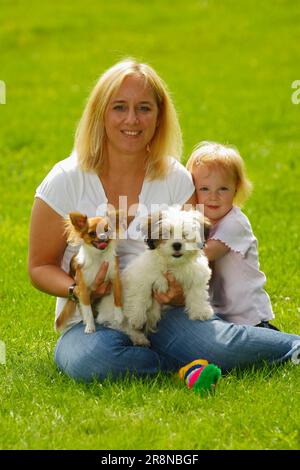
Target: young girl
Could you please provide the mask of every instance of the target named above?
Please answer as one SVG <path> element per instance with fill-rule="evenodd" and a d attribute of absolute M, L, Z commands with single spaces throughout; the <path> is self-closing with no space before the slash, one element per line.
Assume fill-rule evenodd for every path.
<path fill-rule="evenodd" d="M 187 167 L 192 174 L 196 190 L 198 204 L 203 204 L 205 216 L 209 219 L 212 225 L 206 245 L 205 252 L 212 266 L 211 293 L 211 302 L 216 314 L 226 321 L 263 327 L 278 329 L 269 323 L 274 317 L 269 296 L 264 289 L 266 277 L 259 269 L 257 242 L 248 219 L 240 208 L 249 196 L 253 187 L 247 178 L 242 158 L 234 148 L 211 142 L 203 142 L 197 146 L 187 163 Z"/>

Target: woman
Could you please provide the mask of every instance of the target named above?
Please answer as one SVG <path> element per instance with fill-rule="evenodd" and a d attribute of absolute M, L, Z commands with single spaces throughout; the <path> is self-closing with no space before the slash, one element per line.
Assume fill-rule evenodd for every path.
<path fill-rule="evenodd" d="M 90 96 L 77 130 L 74 153 L 67 159 L 54 166 L 37 190 L 32 212 L 30 237 L 29 272 L 33 285 L 44 292 L 58 297 L 56 313 L 60 312 L 74 281 L 67 273 L 73 250 L 66 242 L 63 232 L 63 221 L 71 211 L 79 211 L 91 216 L 99 214 L 110 204 L 116 208 L 127 198 L 129 228 L 127 232 L 128 239 L 120 242 L 118 249 L 122 268 L 145 248 L 143 242 L 136 237 L 140 205 L 150 208 L 152 204 L 183 204 L 195 202 L 194 187 L 190 175 L 178 161 L 181 151 L 181 133 L 176 113 L 166 87 L 162 81 L 151 67 L 126 59 L 114 65 L 101 76 Z M 299 362 L 300 336 L 292 335 L 223 322 L 217 317 L 205 322 L 190 321 L 184 313 L 182 290 L 172 277 L 168 275 L 169 291 L 165 294 L 155 293 L 157 300 L 177 307 L 171 308 L 159 323 L 157 333 L 150 335 L 151 348 L 134 347 L 126 334 L 98 325 L 95 333 L 86 336 L 80 317 L 75 317 L 74 321 L 59 339 L 55 352 L 55 359 L 59 368 L 74 379 L 89 381 L 94 377 L 101 381 L 109 376 L 115 378 L 129 373 L 141 376 L 155 374 L 158 370 L 169 371 L 174 370 L 197 358 L 204 358 L 227 370 L 237 366 L 243 367 L 254 364 L 282 362 L 292 358 L 295 362 Z M 111 287 L 103 281 L 108 268 L 104 265 L 100 269 L 93 288 L 93 297 L 100 297 L 108 293 Z"/>

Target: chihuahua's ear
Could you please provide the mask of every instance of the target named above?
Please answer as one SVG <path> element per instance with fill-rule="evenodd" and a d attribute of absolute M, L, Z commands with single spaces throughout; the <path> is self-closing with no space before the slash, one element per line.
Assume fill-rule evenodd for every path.
<path fill-rule="evenodd" d="M 70 220 L 75 229 L 81 232 L 84 232 L 88 230 L 88 227 L 87 216 L 78 212 L 73 212 L 69 213 Z"/>

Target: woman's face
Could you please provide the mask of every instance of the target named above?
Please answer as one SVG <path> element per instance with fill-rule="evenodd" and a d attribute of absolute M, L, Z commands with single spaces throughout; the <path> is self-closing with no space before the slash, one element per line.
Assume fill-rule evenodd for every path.
<path fill-rule="evenodd" d="M 113 151 L 121 154 L 145 156 L 147 143 L 150 143 L 155 133 L 158 122 L 158 108 L 154 93 L 150 85 L 146 85 L 143 77 L 138 75 L 133 75 L 125 78 L 119 89 L 113 94 L 108 104 L 105 114 L 104 123 L 107 139 L 108 152 Z"/>

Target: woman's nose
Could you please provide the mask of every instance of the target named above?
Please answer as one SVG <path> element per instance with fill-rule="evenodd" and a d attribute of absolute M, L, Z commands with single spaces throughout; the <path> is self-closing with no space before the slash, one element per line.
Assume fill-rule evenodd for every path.
<path fill-rule="evenodd" d="M 126 117 L 126 122 L 130 124 L 136 124 L 138 121 L 138 116 L 136 110 L 133 108 L 129 108 Z"/>

